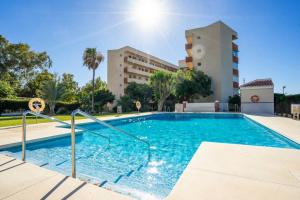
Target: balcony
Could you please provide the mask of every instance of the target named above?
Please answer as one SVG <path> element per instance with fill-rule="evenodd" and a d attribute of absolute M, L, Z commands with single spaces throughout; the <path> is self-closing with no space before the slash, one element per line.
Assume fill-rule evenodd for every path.
<path fill-rule="evenodd" d="M 235 63 L 239 63 L 239 60 L 237 56 L 233 56 L 232 59 L 233 62 Z"/>
<path fill-rule="evenodd" d="M 239 83 L 237 82 L 233 82 L 233 88 L 237 89 L 238 87 L 239 89 Z"/>
<path fill-rule="evenodd" d="M 131 67 L 129 67 L 127 71 L 129 72 L 127 73 L 130 73 L 144 76 L 149 77 L 151 74 L 150 69 L 147 69 L 147 73 L 145 70 L 143 71 L 138 68 L 140 67 L 135 68 L 135 69 Z"/>
<path fill-rule="evenodd" d="M 135 64 L 142 67 L 153 68 L 151 69 L 158 70 L 167 71 L 169 70 L 162 68 L 164 67 L 159 67 L 149 63 L 145 62 L 143 62 L 139 60 L 132 58 L 128 57 L 124 57 L 124 61 L 131 64 Z"/>
<path fill-rule="evenodd" d="M 192 44 L 185 44 L 185 49 L 188 50 L 192 49 Z"/>
<path fill-rule="evenodd" d="M 238 49 L 238 45 L 234 43 L 232 43 L 232 50 L 238 52 L 239 50 Z"/>
<path fill-rule="evenodd" d="M 185 58 L 186 63 L 193 62 L 193 57 L 186 57 L 186 60 Z"/>
<path fill-rule="evenodd" d="M 232 40 L 234 40 L 238 39 L 237 35 L 232 35 Z"/>
<path fill-rule="evenodd" d="M 239 71 L 237 69 L 233 69 L 233 75 L 235 76 L 239 76 Z"/>

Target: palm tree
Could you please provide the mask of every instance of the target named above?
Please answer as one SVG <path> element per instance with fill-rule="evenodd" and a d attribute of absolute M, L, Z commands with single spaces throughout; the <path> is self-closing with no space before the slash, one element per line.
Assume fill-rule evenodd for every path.
<path fill-rule="evenodd" d="M 92 86 L 93 86 L 92 91 L 92 113 L 94 113 L 94 99 L 95 81 L 95 70 L 97 69 L 101 62 L 103 62 L 104 58 L 104 56 L 100 53 L 102 52 L 97 52 L 97 49 L 95 48 L 86 48 L 83 55 L 83 65 L 88 67 L 89 70 L 93 69 L 93 73 Z"/>
<path fill-rule="evenodd" d="M 54 108 L 55 110 L 56 103 L 60 100 L 61 100 L 64 94 L 64 89 L 60 83 L 59 78 L 58 80 L 55 76 L 52 80 L 48 80 L 43 82 L 42 86 L 41 95 L 42 93 L 42 98 L 44 98 L 49 106 L 50 114 L 50 115 L 54 115 L 55 113 Z"/>

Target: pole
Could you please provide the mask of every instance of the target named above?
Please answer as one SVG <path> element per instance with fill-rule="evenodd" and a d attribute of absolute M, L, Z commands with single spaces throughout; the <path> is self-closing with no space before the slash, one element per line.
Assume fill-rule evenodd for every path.
<path fill-rule="evenodd" d="M 26 148 L 26 115 L 23 114 L 22 117 L 22 161 L 25 161 L 26 157 L 26 152 L 25 154 Z"/>
<path fill-rule="evenodd" d="M 75 178 L 76 178 L 76 170 L 75 155 L 75 115 L 72 115 L 71 120 L 71 138 L 72 154 L 72 177 Z"/>

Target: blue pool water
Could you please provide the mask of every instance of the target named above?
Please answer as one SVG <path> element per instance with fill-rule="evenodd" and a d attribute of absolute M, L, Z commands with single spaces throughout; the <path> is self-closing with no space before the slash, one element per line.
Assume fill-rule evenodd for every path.
<path fill-rule="evenodd" d="M 162 199 L 168 195 L 191 159 L 196 150 L 203 141 L 239 144 L 262 146 L 300 149 L 299 145 L 276 133 L 240 115 L 226 114 L 181 114 L 170 113 L 166 114 L 157 114 L 144 117 L 139 117 L 120 120 L 109 121 L 109 123 L 135 135 L 147 141 L 151 144 L 151 160 L 148 165 L 144 165 L 147 160 L 147 147 L 143 144 L 129 137 L 95 123 L 89 123 L 82 126 L 88 128 L 107 136 L 111 137 L 111 145 L 107 148 L 107 141 L 100 137 L 89 132 L 83 132 L 76 136 L 76 149 L 77 177 L 99 184 L 103 187 L 134 196 L 139 199 Z M 71 157 L 70 136 L 62 138 L 49 140 L 41 142 L 32 143 L 27 145 L 27 160 L 43 166 L 44 167 L 58 171 L 67 175 L 71 175 Z M 22 149 L 18 147 L 1 150 L 5 153 L 20 158 Z"/>

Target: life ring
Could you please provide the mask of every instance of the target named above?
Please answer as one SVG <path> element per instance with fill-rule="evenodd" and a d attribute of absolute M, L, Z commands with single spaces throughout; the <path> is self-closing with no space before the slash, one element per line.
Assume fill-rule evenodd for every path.
<path fill-rule="evenodd" d="M 43 111 L 45 108 L 45 103 L 43 99 L 39 98 L 33 98 L 29 101 L 28 105 L 29 109 L 33 112 L 34 112 L 38 113 Z"/>
<path fill-rule="evenodd" d="M 255 95 L 251 96 L 250 100 L 251 98 L 251 102 L 255 103 L 259 102 L 260 99 L 258 95 Z"/>
<path fill-rule="evenodd" d="M 139 111 L 141 107 L 141 105 L 140 101 L 136 101 L 136 107 Z"/>

